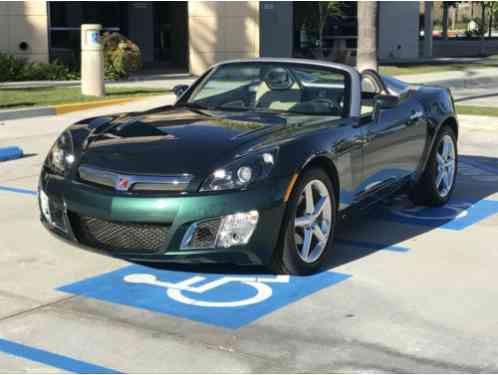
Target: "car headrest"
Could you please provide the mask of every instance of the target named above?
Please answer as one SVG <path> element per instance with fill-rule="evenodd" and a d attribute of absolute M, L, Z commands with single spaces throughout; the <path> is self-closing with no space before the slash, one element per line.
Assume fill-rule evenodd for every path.
<path fill-rule="evenodd" d="M 287 69 L 280 67 L 270 69 L 264 76 L 264 81 L 271 90 L 287 90 L 291 88 L 294 82 L 293 78 Z"/>

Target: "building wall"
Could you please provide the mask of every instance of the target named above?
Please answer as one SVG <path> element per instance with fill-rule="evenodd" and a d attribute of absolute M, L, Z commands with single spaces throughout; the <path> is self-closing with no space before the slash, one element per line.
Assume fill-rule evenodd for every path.
<path fill-rule="evenodd" d="M 260 55 L 263 57 L 292 57 L 293 51 L 293 35 L 294 31 L 293 18 L 294 3 L 290 1 L 262 1 L 260 4 Z"/>
<path fill-rule="evenodd" d="M 48 62 L 48 41 L 47 18 L 47 10 L 46 1 L 18 1 L 12 2 L 4 1 L 0 1 L 0 51 L 10 53 L 21 57 L 25 57 L 32 61 Z M 19 48 L 20 43 L 25 42 L 29 45 L 25 51 Z"/>
<path fill-rule="evenodd" d="M 189 51 L 189 59 L 190 73 L 199 74 L 206 70 L 211 65 L 222 60 L 259 56 L 259 3 L 254 1 L 212 2 L 202 1 L 188 2 Z"/>
<path fill-rule="evenodd" d="M 378 12 L 378 58 L 386 60 L 411 59 L 415 59 L 419 57 L 418 47 L 419 21 L 419 2 L 387 1 L 380 1 Z"/>

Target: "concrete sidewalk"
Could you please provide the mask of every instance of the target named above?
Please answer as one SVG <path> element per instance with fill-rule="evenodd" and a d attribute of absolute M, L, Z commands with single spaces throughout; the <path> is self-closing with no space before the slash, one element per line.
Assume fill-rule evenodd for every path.
<path fill-rule="evenodd" d="M 498 68 L 476 68 L 468 69 L 464 71 L 456 71 L 439 72 L 410 75 L 406 75 L 394 76 L 399 80 L 413 84 L 427 84 L 447 87 L 451 89 L 457 89 L 481 87 L 487 87 L 496 86 L 498 83 Z"/>
<path fill-rule="evenodd" d="M 189 84 L 193 82 L 196 77 L 188 73 L 177 73 L 173 74 L 164 74 L 142 75 L 131 77 L 127 80 L 117 81 L 106 80 L 105 82 L 107 87 L 139 87 L 160 89 L 164 89 L 165 91 L 172 90 L 175 85 L 182 84 Z M 13 82 L 6 82 L 0 83 L 0 89 L 23 89 L 32 88 L 57 87 L 80 86 L 80 80 L 69 80 L 67 81 L 35 81 Z"/>

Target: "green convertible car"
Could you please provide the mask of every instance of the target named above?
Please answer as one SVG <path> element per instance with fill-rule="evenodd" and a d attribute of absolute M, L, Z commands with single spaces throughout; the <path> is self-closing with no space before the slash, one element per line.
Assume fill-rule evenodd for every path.
<path fill-rule="evenodd" d="M 448 89 L 423 86 L 414 87 L 372 71 L 359 72 L 354 68 L 340 64 L 296 59 L 251 59 L 217 63 L 191 85 L 175 87 L 176 103 L 144 112 L 119 114 L 87 119 L 71 125 L 55 142 L 45 161 L 39 183 L 39 200 L 42 222 L 52 233 L 75 244 L 114 256 L 142 262 L 222 263 L 264 265 L 279 273 L 308 274 L 317 271 L 332 253 L 334 232 L 339 217 L 350 207 L 364 208 L 404 188 L 415 203 L 426 205 L 441 205 L 447 202 L 454 188 L 457 169 L 457 147 L 458 127 L 453 99 Z"/>

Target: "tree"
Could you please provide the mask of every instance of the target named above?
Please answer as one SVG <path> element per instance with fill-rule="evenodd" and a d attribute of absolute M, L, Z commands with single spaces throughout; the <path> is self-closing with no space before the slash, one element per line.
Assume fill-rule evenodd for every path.
<path fill-rule="evenodd" d="M 442 8 L 443 7 L 442 26 L 442 34 L 444 40 L 448 39 L 448 21 L 449 5 L 446 3 L 448 2 L 443 2 Z"/>
<path fill-rule="evenodd" d="M 459 3 L 462 3 L 462 1 L 443 1 L 442 7 L 443 7 L 442 28 L 442 35 L 444 40 L 448 39 L 448 27 L 449 9 L 452 8 L 457 8 Z"/>
<path fill-rule="evenodd" d="M 377 17 L 378 5 L 377 1 L 361 1 L 357 3 L 358 42 L 357 51 L 357 67 L 360 72 L 366 69 L 370 69 L 377 70 L 378 66 L 377 55 Z"/>
<path fill-rule="evenodd" d="M 324 35 L 325 29 L 327 25 L 327 20 L 329 16 L 341 16 L 342 14 L 341 6 L 340 2 L 330 1 L 319 1 L 318 4 L 318 41 L 319 45 L 317 51 L 317 58 L 324 59 Z"/>
<path fill-rule="evenodd" d="M 479 28 L 480 38 L 480 55 L 483 56 L 485 55 L 485 47 L 484 40 L 486 32 L 485 33 L 486 23 L 486 11 L 489 6 L 491 2 L 487 2 L 483 1 L 481 3 L 481 20 Z"/>
<path fill-rule="evenodd" d="M 492 1 L 486 2 L 487 6 L 489 15 L 489 21 L 488 23 L 489 27 L 488 34 L 488 38 L 492 38 L 492 31 L 494 23 L 496 18 L 496 14 L 498 11 L 498 2 Z"/>

